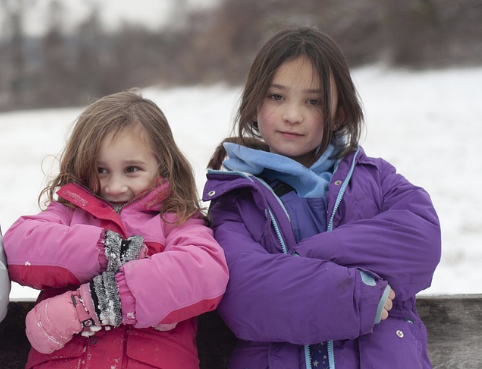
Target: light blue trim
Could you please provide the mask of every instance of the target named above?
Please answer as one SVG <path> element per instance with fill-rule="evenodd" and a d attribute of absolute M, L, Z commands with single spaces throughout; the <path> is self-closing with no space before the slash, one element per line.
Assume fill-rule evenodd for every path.
<path fill-rule="evenodd" d="M 264 210 L 268 213 L 275 231 L 278 239 L 282 248 L 283 253 L 287 255 L 287 248 L 276 220 L 270 209 L 269 208 Z M 283 203 L 273 190 L 272 187 L 263 180 L 262 179 L 255 176 L 254 178 L 255 178 L 269 190 L 277 200 L 284 212 L 288 219 L 290 219 L 287 211 Z"/>
<path fill-rule="evenodd" d="M 283 253 L 287 255 L 287 248 L 281 233 L 277 224 L 276 220 L 269 209 L 265 209 L 269 214 L 273 227 L 276 233 L 278 239 L 282 248 Z M 261 179 L 256 177 L 258 181 L 267 187 L 273 194 L 273 196 L 277 199 L 289 220 L 289 215 L 283 203 L 279 197 L 275 193 L 271 187 L 266 182 Z M 311 358 L 309 345 L 304 345 L 304 353 L 305 357 L 306 369 L 312 369 L 311 362 Z M 292 256 L 300 256 L 295 254 Z"/>
<path fill-rule="evenodd" d="M 381 316 L 384 305 L 388 297 L 389 293 L 391 290 L 390 284 L 389 286 L 388 283 L 383 293 L 378 305 L 377 312 L 375 318 L 374 324 L 376 324 L 380 323 L 381 319 Z"/>
<path fill-rule="evenodd" d="M 365 285 L 372 286 L 376 286 L 376 282 L 374 278 L 365 272 L 361 270 L 359 270 L 359 271 L 361 275 L 362 281 Z"/>
<path fill-rule="evenodd" d="M 222 170 L 218 170 L 208 169 L 208 173 L 239 176 L 249 179 L 251 182 L 255 182 L 255 179 L 261 184 L 265 186 L 273 195 L 277 200 L 284 212 L 288 219 L 290 221 L 289 215 L 283 203 L 270 186 L 264 180 L 249 173 L 237 171 L 233 171 L 229 170 L 228 171 Z M 287 254 L 287 248 L 283 238 L 279 227 L 270 209 L 269 208 L 269 204 L 265 204 L 268 206 L 265 210 L 265 216 L 270 218 L 272 224 L 277 236 L 284 254 Z"/>
<path fill-rule="evenodd" d="M 285 207 L 283 202 L 281 200 L 275 193 L 272 187 L 262 179 L 258 177 L 255 177 L 258 181 L 259 182 L 265 186 L 274 196 L 277 200 L 284 212 L 290 222 L 291 222 L 289 215 Z"/>
<path fill-rule="evenodd" d="M 306 365 L 306 369 L 312 369 L 311 362 L 311 355 L 309 345 L 305 345 L 304 348 L 305 359 Z"/>
<path fill-rule="evenodd" d="M 269 211 L 270 218 L 273 226 L 277 235 L 277 237 L 281 245 L 283 253 L 286 254 L 287 254 L 287 249 L 276 221 L 274 217 L 271 212 L 271 211 L 267 210 Z"/>
<path fill-rule="evenodd" d="M 353 158 L 350 169 L 346 177 L 338 194 L 327 228 L 327 231 L 333 231 L 333 222 L 335 214 L 340 204 L 349 182 L 352 176 L 355 166 L 356 162 L 356 158 L 359 152 L 359 148 L 358 146 Z M 327 341 L 328 349 L 328 355 L 329 365 L 330 369 L 335 369 L 335 362 L 334 353 L 333 340 Z M 335 175 L 339 162 L 336 162 L 335 166 L 334 175 Z M 363 274 L 362 277 L 363 280 Z"/>
<path fill-rule="evenodd" d="M 331 340 L 327 342 L 328 347 L 327 347 L 329 363 L 329 368 L 331 369 L 335 369 L 334 350 L 333 340 Z"/>
<path fill-rule="evenodd" d="M 346 177 L 338 194 L 329 223 L 327 229 L 327 231 L 332 231 L 333 229 L 333 221 L 336 211 L 338 208 L 345 192 L 354 170 L 356 162 L 356 158 L 359 152 L 359 147 L 357 147 L 357 149 L 353 158 L 351 166 L 349 171 Z"/>

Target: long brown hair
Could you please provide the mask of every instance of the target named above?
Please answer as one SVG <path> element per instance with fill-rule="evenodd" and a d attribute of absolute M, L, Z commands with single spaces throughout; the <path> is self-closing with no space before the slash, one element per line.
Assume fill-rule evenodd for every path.
<path fill-rule="evenodd" d="M 253 62 L 248 73 L 241 101 L 233 127 L 233 133 L 236 132 L 237 138 L 228 138 L 229 142 L 237 142 L 250 147 L 256 142 L 260 144 L 259 149 L 267 150 L 257 126 L 256 117 L 261 104 L 265 97 L 274 75 L 279 67 L 286 62 L 294 60 L 301 56 L 307 56 L 312 64 L 313 70 L 317 71 L 320 85 L 323 89 L 323 115 L 325 124 L 322 141 L 320 147 L 311 163 L 315 162 L 325 151 L 332 140 L 336 137 L 337 152 L 336 157 L 340 158 L 356 148 L 360 137 L 363 121 L 363 114 L 360 101 L 345 58 L 339 47 L 330 37 L 314 28 L 310 27 L 301 27 L 280 31 L 267 41 L 258 53 Z M 216 169 L 221 167 L 220 158 L 224 158 L 225 152 L 221 143 L 217 148 L 207 167 Z M 332 110 L 333 91 L 337 92 L 338 106 L 334 109 L 342 109 L 345 118 L 343 122 L 338 123 L 332 118 L 337 115 Z"/>
<path fill-rule="evenodd" d="M 58 175 L 48 183 L 39 196 L 39 205 L 42 198 L 46 196 L 45 205 L 52 201 L 66 202 L 61 199 L 55 199 L 55 194 L 58 189 L 67 183 L 76 182 L 90 189 L 93 193 L 99 194 L 100 186 L 97 170 L 97 156 L 101 142 L 106 135 L 112 132 L 116 135 L 120 130 L 129 129 L 144 135 L 159 165 L 159 176 L 165 178 L 170 184 L 171 194 L 163 203 L 161 215 L 168 212 L 178 213 L 179 224 L 183 222 L 192 215 L 201 211 L 192 169 L 190 164 L 176 144 L 166 117 L 157 105 L 149 99 L 143 98 L 137 90 L 131 90 L 109 95 L 97 100 L 88 106 L 80 115 L 76 121 L 72 131 L 60 158 L 60 170 Z"/>

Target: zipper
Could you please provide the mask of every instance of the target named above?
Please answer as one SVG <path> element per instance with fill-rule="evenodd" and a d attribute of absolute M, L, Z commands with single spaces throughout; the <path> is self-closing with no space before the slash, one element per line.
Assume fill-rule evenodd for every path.
<path fill-rule="evenodd" d="M 332 231 L 333 229 L 333 222 L 335 214 L 341 202 L 349 182 L 352 176 L 355 166 L 356 162 L 356 158 L 359 152 L 359 147 L 358 147 L 353 158 L 350 169 L 343 183 L 337 196 L 333 210 L 327 227 L 327 232 Z M 329 365 L 329 369 L 335 369 L 334 350 L 334 344 L 333 340 L 327 341 L 327 346 Z M 311 364 L 311 355 L 309 351 L 309 346 L 305 346 L 305 355 L 307 362 L 307 369 L 312 369 Z M 310 361 L 307 360 L 310 359 Z"/>
<path fill-rule="evenodd" d="M 334 353 L 333 340 L 329 340 L 331 341 L 327 341 L 327 347 L 329 364 L 329 368 L 331 369 L 335 369 Z"/>
<path fill-rule="evenodd" d="M 312 369 L 311 362 L 312 359 L 309 345 L 305 345 L 304 348 L 305 357 L 306 367 L 308 369 Z"/>
<path fill-rule="evenodd" d="M 268 206 L 267 210 L 271 219 L 271 223 L 274 229 L 284 254 L 287 254 L 287 248 L 276 220 L 271 212 Z M 309 345 L 304 345 L 304 352 L 306 369 L 312 369 L 311 360 L 311 354 Z M 330 369 L 334 369 L 334 359 L 333 346 L 332 341 L 329 341 L 328 346 L 329 361 L 330 365 Z M 285 207 L 283 203 L 279 197 L 275 193 L 271 187 L 267 183 L 262 180 L 258 178 L 265 186 L 269 188 L 275 197 L 277 199 L 288 218 L 289 216 Z"/>
<path fill-rule="evenodd" d="M 283 203 L 273 190 L 271 186 L 262 179 L 251 174 L 243 172 L 235 171 L 212 170 L 208 170 L 208 173 L 239 176 L 249 179 L 252 182 L 256 182 L 252 179 L 254 178 L 272 192 L 274 197 L 275 197 L 283 210 L 291 224 L 291 221 L 289 215 Z M 274 216 L 270 210 L 269 204 L 265 200 L 265 216 L 270 219 L 271 223 L 273 227 L 281 247 L 284 254 L 288 254 L 288 250 L 279 227 Z"/>
<path fill-rule="evenodd" d="M 281 231 L 280 231 L 275 219 L 270 210 L 268 208 L 267 212 L 268 211 L 271 221 L 278 239 L 282 248 L 283 253 L 286 254 L 287 254 L 287 249 L 284 241 L 281 234 Z"/>
<path fill-rule="evenodd" d="M 331 231 L 333 227 L 333 221 L 334 215 L 341 202 L 343 195 L 346 190 L 349 181 L 351 177 L 352 173 L 354 169 L 355 159 L 358 152 L 358 148 L 348 174 L 337 197 L 335 205 L 330 221 L 329 228 L 327 231 Z M 268 207 L 267 210 L 271 219 L 271 223 L 274 229 L 278 239 L 282 248 L 283 253 L 287 254 L 287 250 L 286 245 L 284 241 L 275 218 L 274 217 Z M 335 369 L 334 350 L 333 340 L 329 340 L 331 341 L 327 341 L 327 346 L 329 366 L 330 369 Z M 311 363 L 311 358 L 310 345 L 304 345 L 304 352 L 306 369 L 313 369 Z M 283 203 L 279 198 L 274 192 L 270 186 L 262 180 L 259 181 L 270 189 L 280 203 L 286 214 L 288 216 L 286 209 Z"/>
<path fill-rule="evenodd" d="M 284 241 L 275 218 L 274 217 L 268 207 L 268 209 L 267 210 L 269 214 L 271 221 L 271 223 L 274 229 L 281 246 L 284 254 L 287 254 L 287 249 Z M 311 357 L 310 346 L 308 345 L 304 345 L 304 351 L 305 357 L 306 369 L 312 369 L 311 362 Z M 283 204 L 282 203 L 283 210 L 284 208 L 286 212 L 286 210 Z M 279 200 L 279 197 L 275 195 L 276 196 Z"/>
<path fill-rule="evenodd" d="M 327 227 L 327 231 L 332 231 L 333 229 L 333 222 L 335 214 L 340 204 L 354 170 L 356 162 L 356 158 L 359 152 L 359 147 L 358 147 L 353 158 L 351 166 L 349 171 L 343 183 L 337 196 L 333 210 Z"/>
<path fill-rule="evenodd" d="M 270 204 L 266 204 L 266 207 L 274 229 L 281 247 L 284 254 L 288 254 L 288 250 L 287 248 L 279 227 L 274 216 L 270 210 L 269 205 Z M 289 215 L 284 205 L 284 204 L 279 197 L 275 193 L 273 189 L 270 185 L 260 178 L 256 177 L 260 183 L 261 183 L 271 191 L 283 210 L 291 224 L 291 221 Z"/>

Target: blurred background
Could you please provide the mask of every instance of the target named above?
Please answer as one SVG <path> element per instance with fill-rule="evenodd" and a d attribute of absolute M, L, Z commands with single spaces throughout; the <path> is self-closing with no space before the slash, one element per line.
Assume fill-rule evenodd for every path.
<path fill-rule="evenodd" d="M 0 111 L 27 108 L 75 106 L 84 105 L 89 96 L 101 96 L 134 86 L 141 87 L 155 85 L 169 86 L 211 84 L 221 81 L 236 85 L 242 82 L 248 67 L 260 45 L 277 30 L 293 24 L 305 24 L 314 25 L 331 36 L 340 45 L 352 67 L 382 63 L 387 66 L 415 69 L 479 66 L 482 62 L 482 2 L 478 0 L 356 0 L 138 0 L 134 1 L 114 0 L 0 0 Z"/>
<path fill-rule="evenodd" d="M 442 225 L 442 259 L 430 288 L 421 293 L 481 293 L 482 237 L 482 166 L 480 158 L 482 137 L 482 0 L 180 0 L 0 0 L 0 224 L 4 233 L 19 216 L 40 212 L 37 197 L 48 179 L 57 173 L 58 163 L 55 158 L 62 149 L 72 124 L 90 99 L 134 87 L 140 87 L 144 95 L 158 104 L 167 116 L 177 142 L 192 164 L 199 192 L 203 189 L 207 163 L 216 145 L 228 135 L 247 70 L 260 46 L 277 31 L 290 25 L 312 25 L 330 35 L 341 47 L 352 69 L 352 75 L 363 102 L 367 127 L 361 143 L 368 155 L 387 159 L 411 182 L 426 189 L 431 196 Z M 38 292 L 13 283 L 11 299 L 34 298 Z"/>

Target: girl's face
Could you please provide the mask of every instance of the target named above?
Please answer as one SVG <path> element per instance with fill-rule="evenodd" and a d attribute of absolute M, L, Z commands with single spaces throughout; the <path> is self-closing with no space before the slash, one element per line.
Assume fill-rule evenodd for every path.
<path fill-rule="evenodd" d="M 97 159 L 98 175 L 100 183 L 100 196 L 110 202 L 116 204 L 122 204 L 129 201 L 149 187 L 158 176 L 158 164 L 153 152 L 148 142 L 138 130 L 124 130 L 118 132 L 115 137 L 113 132 L 107 135 L 102 139 Z"/>
<path fill-rule="evenodd" d="M 282 64 L 275 73 L 257 115 L 258 128 L 263 138 L 268 145 L 271 152 L 289 157 L 306 166 L 311 162 L 322 140 L 324 127 L 324 122 L 322 110 L 322 89 L 320 85 L 318 73 L 313 70 L 310 60 L 306 56 L 301 56 L 296 59 Z M 332 101 L 333 107 L 336 107 L 336 101 Z M 336 92 L 331 95 L 336 97 Z"/>

